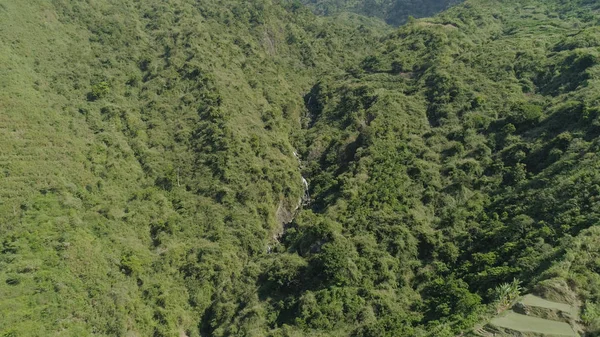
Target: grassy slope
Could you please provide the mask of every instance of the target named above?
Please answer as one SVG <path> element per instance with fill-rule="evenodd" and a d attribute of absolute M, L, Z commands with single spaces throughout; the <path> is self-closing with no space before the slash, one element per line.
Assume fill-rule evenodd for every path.
<path fill-rule="evenodd" d="M 578 336 L 567 323 L 551 321 L 534 317 L 530 317 L 523 315 L 519 315 L 509 311 L 508 313 L 491 321 L 496 326 L 526 333 L 529 332 L 553 336 Z"/>
<path fill-rule="evenodd" d="M 573 315 L 576 317 L 577 312 L 574 312 L 574 308 L 572 305 L 550 301 L 534 295 L 527 295 L 523 298 L 522 303 L 526 305 L 559 310 Z"/>

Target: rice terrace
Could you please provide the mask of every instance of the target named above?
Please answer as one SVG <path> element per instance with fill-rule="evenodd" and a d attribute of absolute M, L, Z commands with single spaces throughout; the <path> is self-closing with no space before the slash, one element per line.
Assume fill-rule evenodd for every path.
<path fill-rule="evenodd" d="M 579 319 L 578 314 L 578 308 L 568 304 L 548 300 L 538 296 L 528 294 L 521 298 L 513 305 L 511 309 L 505 311 L 493 318 L 483 327 L 478 328 L 474 330 L 474 335 L 487 337 L 494 336 L 501 337 L 505 336 L 534 337 L 580 337 L 580 329 L 578 323 Z"/>

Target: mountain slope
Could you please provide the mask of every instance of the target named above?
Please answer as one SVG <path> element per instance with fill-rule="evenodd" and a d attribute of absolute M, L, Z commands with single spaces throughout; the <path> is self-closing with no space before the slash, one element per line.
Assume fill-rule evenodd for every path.
<path fill-rule="evenodd" d="M 433 18 L 413 21 L 393 32 L 359 15 L 319 19 L 299 4 L 274 1 L 91 1 L 0 1 L 0 128 L 0 215 L 0 334 L 8 336 L 150 336 L 454 336 L 487 319 L 499 307 L 496 287 L 517 277 L 527 289 L 557 302 L 585 300 L 583 317 L 591 332 L 599 323 L 598 237 L 598 124 L 598 6 L 592 2 L 471 0 Z M 308 182 L 310 199 L 302 207 L 303 175 Z"/>
<path fill-rule="evenodd" d="M 42 1 L 25 3 L 3 2 L 1 9 L 3 77 L 2 108 L 2 272 L 1 333 L 21 335 L 124 335 L 173 335 L 180 330 L 196 336 L 200 320 L 207 312 L 237 303 L 239 298 L 255 294 L 252 283 L 253 257 L 264 253 L 273 233 L 278 231 L 277 207 L 294 209 L 303 189 L 290 138 L 298 127 L 302 104 L 301 94 L 320 69 L 355 58 L 343 44 L 350 43 L 359 55 L 362 41 L 373 40 L 365 30 L 359 36 L 351 26 L 315 20 L 306 10 L 269 4 L 169 2 L 101 2 Z M 224 312 L 214 328 L 202 326 L 206 332 L 228 323 L 234 313 Z M 343 41 L 316 37 L 321 31 L 336 32 L 336 36 L 347 36 Z"/>
<path fill-rule="evenodd" d="M 435 18 L 408 24 L 384 40 L 380 51 L 364 59 L 360 67 L 344 76 L 323 80 L 313 88 L 307 100 L 313 118 L 302 153 L 309 163 L 304 172 L 310 182 L 314 209 L 301 214 L 286 243 L 289 252 L 306 258 L 309 276 L 296 282 L 319 280 L 299 289 L 304 295 L 298 301 L 296 292 L 285 298 L 299 306 L 297 313 L 314 329 L 325 328 L 316 308 L 332 306 L 325 300 L 317 300 L 317 304 L 305 305 L 301 300 L 306 296 L 329 299 L 343 287 L 355 292 L 337 300 L 343 307 L 365 300 L 375 309 L 377 319 L 365 318 L 357 335 L 417 335 L 432 330 L 436 336 L 456 334 L 479 320 L 486 308 L 479 303 L 493 303 L 495 287 L 518 276 L 530 290 L 545 292 L 542 280 L 565 279 L 594 303 L 599 290 L 592 261 L 597 255 L 585 252 L 586 259 L 574 260 L 574 243 L 594 235 L 598 221 L 597 130 L 597 46 L 590 34 L 595 30 L 597 10 L 593 4 L 562 4 L 554 2 L 506 3 L 501 7 L 496 1 L 470 1 Z M 350 314 L 349 321 L 368 314 Z M 332 318 L 340 313 L 325 311 Z"/>

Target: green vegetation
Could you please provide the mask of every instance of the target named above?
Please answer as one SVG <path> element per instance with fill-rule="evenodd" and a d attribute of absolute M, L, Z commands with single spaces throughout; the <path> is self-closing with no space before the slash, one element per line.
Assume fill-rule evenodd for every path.
<path fill-rule="evenodd" d="M 334 15 L 343 12 L 351 12 L 368 16 L 376 17 L 384 20 L 391 25 L 400 25 L 405 23 L 412 18 L 421 18 L 431 16 L 446 9 L 452 5 L 459 3 L 461 0 L 299 0 L 304 4 L 308 5 L 315 13 L 323 15 Z"/>
<path fill-rule="evenodd" d="M 549 301 L 534 295 L 529 294 L 523 298 L 522 303 L 527 306 L 531 306 L 540 307 L 544 308 L 557 310 L 573 314 L 575 317 L 578 313 L 571 305 Z"/>
<path fill-rule="evenodd" d="M 582 318 L 590 335 L 600 332 L 600 109 L 600 66 L 599 51 L 600 5 L 592 1 L 529 0 L 525 1 L 470 0 L 429 19 L 413 20 L 396 29 L 359 15 L 319 17 L 296 1 L 183 0 L 0 1 L 0 262 L 0 336 L 455 336 L 481 324 L 516 301 L 520 293 L 534 292 L 546 300 L 583 308 Z M 495 323 L 511 328 L 533 320 L 509 314 Z M 551 323 L 566 331 L 568 323 L 538 317 L 539 332 L 547 333 Z"/>
<path fill-rule="evenodd" d="M 499 311 L 502 311 L 510 307 L 518 298 L 522 289 L 520 285 L 522 283 L 515 278 L 512 283 L 504 283 L 496 287 L 495 292 L 496 299 L 499 307 Z"/>
<path fill-rule="evenodd" d="M 579 315 L 579 308 L 573 305 L 551 301 L 535 295 L 529 294 L 523 297 L 515 299 L 514 304 L 511 310 L 500 312 L 498 316 L 494 317 L 482 327 L 475 329 L 471 335 L 480 336 L 487 336 L 498 334 L 501 336 L 517 335 L 522 336 L 581 336 L 577 331 L 582 332 Z M 551 290 L 566 296 L 573 295 L 569 289 L 559 284 L 547 285 L 544 289 L 547 291 Z M 572 302 L 576 302 L 576 299 L 571 299 Z M 506 288 L 501 285 L 501 289 Z M 503 310 L 508 309 L 504 306 Z"/>
<path fill-rule="evenodd" d="M 492 321 L 493 324 L 499 327 L 521 332 L 528 333 L 528 332 L 554 336 L 571 336 L 575 337 L 578 336 L 567 323 L 556 322 L 539 318 L 516 314 L 512 312 L 508 312 L 507 314 Z"/>

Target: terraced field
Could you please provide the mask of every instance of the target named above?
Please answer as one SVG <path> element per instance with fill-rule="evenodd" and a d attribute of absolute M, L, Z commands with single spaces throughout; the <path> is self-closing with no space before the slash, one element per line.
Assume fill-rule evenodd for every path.
<path fill-rule="evenodd" d="M 575 329 L 576 323 L 578 319 L 578 308 L 568 304 L 551 301 L 534 295 L 526 295 L 513 308 L 492 319 L 486 326 L 475 331 L 476 335 L 483 336 L 493 336 L 497 337 L 504 336 L 540 336 L 549 337 L 562 336 L 579 337 L 580 335 Z"/>
<path fill-rule="evenodd" d="M 556 310 L 571 314 L 573 318 L 578 316 L 578 309 L 572 306 L 567 304 L 550 301 L 534 295 L 530 294 L 523 297 L 521 303 L 527 306 L 534 307 L 539 307 L 543 308 Z"/>
<path fill-rule="evenodd" d="M 573 336 L 578 337 L 579 335 L 573 330 L 569 324 L 525 315 L 518 314 L 511 310 L 501 316 L 494 318 L 491 322 L 491 324 L 497 327 L 523 332 L 538 333 L 551 336 Z"/>

